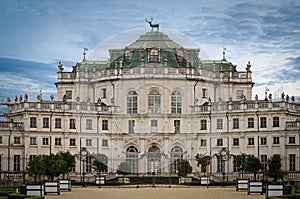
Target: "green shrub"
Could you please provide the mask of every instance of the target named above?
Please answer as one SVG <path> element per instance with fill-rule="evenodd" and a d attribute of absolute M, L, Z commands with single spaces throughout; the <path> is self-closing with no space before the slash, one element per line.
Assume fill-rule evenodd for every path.
<path fill-rule="evenodd" d="M 24 195 L 17 193 L 13 193 L 8 195 L 8 199 L 44 199 L 44 197 L 42 196 L 30 196 Z"/>
<path fill-rule="evenodd" d="M 291 195 L 276 196 L 266 196 L 266 199 L 300 199 L 300 194 L 289 194 Z"/>

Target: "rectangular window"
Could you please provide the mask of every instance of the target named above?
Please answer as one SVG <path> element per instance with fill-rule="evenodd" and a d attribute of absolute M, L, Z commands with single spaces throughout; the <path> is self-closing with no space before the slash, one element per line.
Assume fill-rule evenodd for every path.
<path fill-rule="evenodd" d="M 49 128 L 49 118 L 43 118 L 43 128 Z"/>
<path fill-rule="evenodd" d="M 157 133 L 158 131 L 158 121 L 156 120 L 151 120 L 151 125 L 150 123 L 151 127 L 150 125 L 151 131 L 151 133 Z"/>
<path fill-rule="evenodd" d="M 260 144 L 263 145 L 267 145 L 267 138 L 265 137 L 261 137 L 261 138 L 260 142 L 261 140 Z"/>
<path fill-rule="evenodd" d="M 239 100 L 243 98 L 243 90 L 237 90 L 236 93 L 236 99 Z"/>
<path fill-rule="evenodd" d="M 30 128 L 36 128 L 37 127 L 36 124 L 36 117 L 30 117 Z"/>
<path fill-rule="evenodd" d="M 74 124 L 76 124 L 76 120 L 74 119 L 70 119 L 70 121 L 69 125 L 70 129 L 76 129 L 76 125 Z"/>
<path fill-rule="evenodd" d="M 86 130 L 92 130 L 92 120 L 90 119 L 86 119 Z"/>
<path fill-rule="evenodd" d="M 233 146 L 239 146 L 239 138 L 233 138 Z"/>
<path fill-rule="evenodd" d="M 49 145 L 49 138 L 42 138 L 42 145 Z"/>
<path fill-rule="evenodd" d="M 295 137 L 289 137 L 289 144 L 295 144 L 296 142 Z"/>
<path fill-rule="evenodd" d="M 217 119 L 217 129 L 223 129 L 223 119 Z"/>
<path fill-rule="evenodd" d="M 217 146 L 223 146 L 223 139 L 217 139 Z"/>
<path fill-rule="evenodd" d="M 133 134 L 134 132 L 135 120 L 128 120 L 128 132 L 129 134 Z"/>
<path fill-rule="evenodd" d="M 234 118 L 233 121 L 233 129 L 239 129 L 239 118 Z"/>
<path fill-rule="evenodd" d="M 29 159 L 30 161 L 34 159 L 36 156 L 37 155 L 29 155 Z"/>
<path fill-rule="evenodd" d="M 14 155 L 14 171 L 20 171 L 20 155 Z"/>
<path fill-rule="evenodd" d="M 254 138 L 248 138 L 248 145 L 254 145 Z"/>
<path fill-rule="evenodd" d="M 294 154 L 289 154 L 289 170 L 291 171 L 295 171 L 296 165 L 296 155 Z"/>
<path fill-rule="evenodd" d="M 66 99 L 72 99 L 72 91 L 71 90 L 67 90 L 66 93 Z"/>
<path fill-rule="evenodd" d="M 1 154 L 0 154 L 0 171 L 2 171 L 3 166 L 2 165 L 3 160 L 2 162 L 3 155 Z"/>
<path fill-rule="evenodd" d="M 108 130 L 108 120 L 102 120 L 102 130 Z"/>
<path fill-rule="evenodd" d="M 3 144 L 3 140 L 1 135 L 0 138 L 0 144 Z M 0 169 L 0 171 L 1 171 L 1 170 Z"/>
<path fill-rule="evenodd" d="M 263 167 L 263 170 L 266 170 L 267 166 L 267 155 L 261 155 L 261 163 Z"/>
<path fill-rule="evenodd" d="M 61 146 L 62 145 L 61 140 L 61 138 L 55 138 L 55 146 Z"/>
<path fill-rule="evenodd" d="M 217 172 L 222 172 L 223 170 L 223 165 L 222 156 L 217 156 Z"/>
<path fill-rule="evenodd" d="M 201 146 L 207 146 L 207 142 L 206 139 L 201 139 L 200 142 Z"/>
<path fill-rule="evenodd" d="M 92 146 L 92 139 L 86 139 L 86 146 Z"/>
<path fill-rule="evenodd" d="M 248 128 L 254 128 L 254 118 L 248 118 Z"/>
<path fill-rule="evenodd" d="M 273 144 L 279 144 L 280 142 L 280 138 L 278 137 L 273 137 Z"/>
<path fill-rule="evenodd" d="M 76 146 L 76 139 L 74 138 L 70 138 L 70 140 L 69 145 L 72 146 Z"/>
<path fill-rule="evenodd" d="M 108 140 L 107 139 L 103 139 L 102 142 L 102 147 L 108 147 Z"/>
<path fill-rule="evenodd" d="M 30 137 L 30 145 L 36 145 L 37 144 L 36 139 L 36 137 Z"/>
<path fill-rule="evenodd" d="M 55 118 L 55 128 L 61 128 L 61 118 Z"/>
<path fill-rule="evenodd" d="M 238 172 L 238 167 L 237 160 L 236 156 L 233 156 L 233 170 L 234 172 Z"/>
<path fill-rule="evenodd" d="M 86 159 L 86 168 L 85 168 L 87 173 L 91 173 L 92 171 L 92 157 L 91 156 L 87 156 Z"/>
<path fill-rule="evenodd" d="M 21 138 L 19 137 L 14 137 L 14 144 L 21 144 Z"/>
<path fill-rule="evenodd" d="M 201 130 L 206 130 L 207 128 L 207 120 L 201 120 Z"/>
<path fill-rule="evenodd" d="M 208 90 L 205 88 L 203 88 L 202 91 L 202 98 L 207 98 L 208 96 Z"/>
<path fill-rule="evenodd" d="M 267 126 L 267 118 L 265 117 L 260 117 L 260 127 L 262 128 L 266 128 Z"/>
<path fill-rule="evenodd" d="M 174 120 L 174 124 L 175 132 L 173 133 L 178 134 L 180 133 L 180 120 Z"/>
<path fill-rule="evenodd" d="M 273 117 L 273 127 L 279 127 L 279 117 Z"/>
<path fill-rule="evenodd" d="M 107 96 L 107 92 L 106 88 L 103 88 L 102 91 L 102 97 L 104 100 Z"/>

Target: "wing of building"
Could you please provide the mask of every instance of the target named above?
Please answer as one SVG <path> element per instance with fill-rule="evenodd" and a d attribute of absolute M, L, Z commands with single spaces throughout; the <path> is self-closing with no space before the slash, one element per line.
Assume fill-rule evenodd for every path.
<path fill-rule="evenodd" d="M 129 162 L 131 174 L 170 176 L 176 176 L 178 171 L 176 159 L 187 159 L 193 167 L 192 175 L 198 178 L 201 174 L 201 170 L 198 166 L 195 158 L 197 154 L 211 155 L 212 159 L 208 169 L 209 174 L 217 178 L 224 171 L 230 178 L 237 178 L 238 174 L 234 161 L 234 156 L 243 153 L 256 155 L 265 165 L 268 157 L 279 153 L 283 158 L 283 169 L 292 172 L 300 170 L 299 157 L 300 105 L 284 96 L 281 101 L 275 102 L 271 98 L 259 100 L 258 98 L 252 99 L 253 82 L 250 61 L 245 67 L 245 71 L 237 71 L 237 66 L 226 60 L 225 55 L 219 60 L 200 60 L 199 55 L 200 49 L 184 47 L 171 40 L 167 35 L 158 30 L 145 33 L 130 45 L 120 49 L 109 49 L 109 61 L 89 60 L 85 58 L 74 66 L 72 71 L 65 71 L 62 64 L 58 64 L 57 80 L 55 84 L 57 88 L 57 100 L 38 97 L 36 102 L 29 102 L 27 96 L 5 103 L 8 108 L 5 122 L 0 122 L 0 152 L 1 180 L 5 180 L 11 175 L 27 179 L 26 167 L 30 159 L 38 154 L 48 154 L 63 151 L 78 155 L 83 149 L 92 154 L 105 154 L 108 158 L 108 169 L 103 174 L 109 179 L 115 178 L 118 167 L 122 162 Z M 92 178 L 95 174 L 89 155 L 82 166 L 79 158 L 70 177 L 77 180 L 83 170 Z M 228 159 L 220 158 L 223 151 Z"/>

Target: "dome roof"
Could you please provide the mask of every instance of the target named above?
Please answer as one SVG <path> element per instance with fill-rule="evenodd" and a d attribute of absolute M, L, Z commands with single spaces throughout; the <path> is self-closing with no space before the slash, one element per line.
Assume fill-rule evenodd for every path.
<path fill-rule="evenodd" d="M 139 37 L 136 41 L 129 45 L 128 48 L 133 49 L 139 49 L 155 47 L 163 49 L 178 49 L 182 47 L 169 38 L 168 35 L 165 34 L 159 31 L 153 31 L 151 32 L 147 32 Z"/>

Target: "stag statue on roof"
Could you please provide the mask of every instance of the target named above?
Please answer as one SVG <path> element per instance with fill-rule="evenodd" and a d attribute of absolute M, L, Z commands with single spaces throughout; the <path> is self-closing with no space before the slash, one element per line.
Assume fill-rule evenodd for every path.
<path fill-rule="evenodd" d="M 153 32 L 153 28 L 156 28 L 158 32 L 159 28 L 159 24 L 152 24 L 153 19 L 152 17 L 149 21 L 146 17 L 145 21 L 149 23 L 149 24 L 152 29 Z"/>

